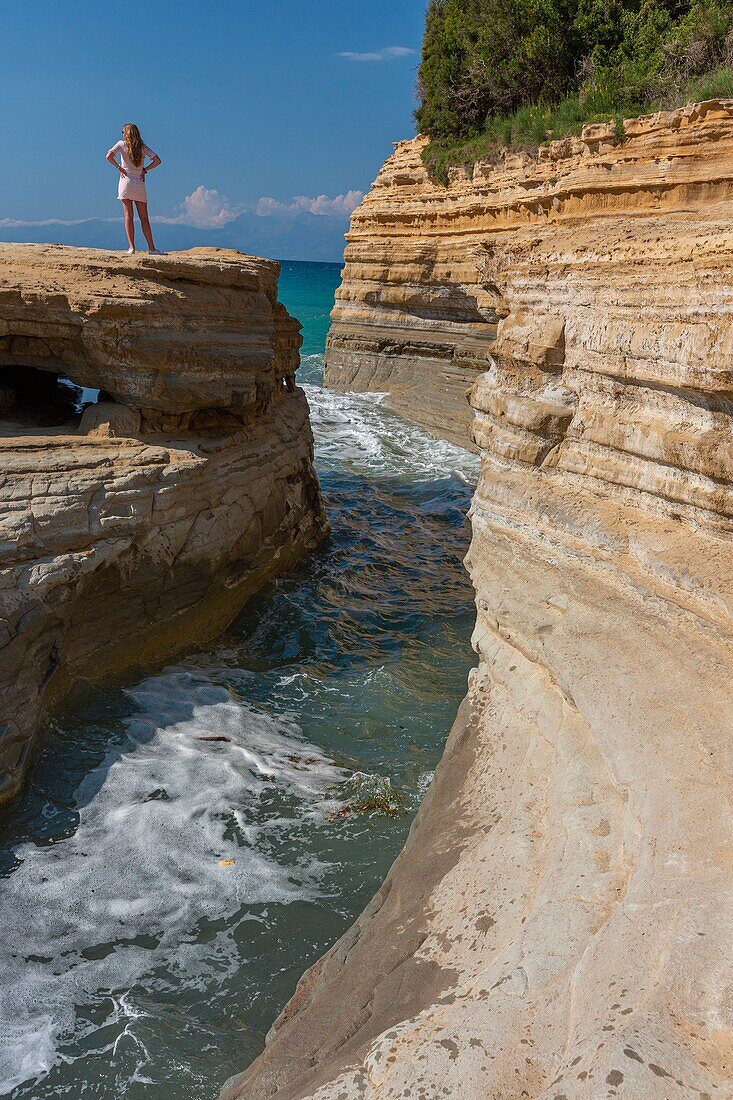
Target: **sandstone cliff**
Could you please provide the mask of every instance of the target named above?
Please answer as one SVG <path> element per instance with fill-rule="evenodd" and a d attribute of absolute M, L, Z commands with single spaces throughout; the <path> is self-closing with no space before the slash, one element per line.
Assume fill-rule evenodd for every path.
<path fill-rule="evenodd" d="M 96 677 L 141 661 L 162 658 L 225 627 L 248 596 L 324 537 L 326 524 L 312 458 L 312 439 L 305 396 L 292 382 L 298 363 L 299 325 L 277 300 L 278 264 L 225 250 L 196 249 L 166 257 L 130 258 L 91 250 L 29 245 L 0 245 L 0 801 L 19 789 L 42 708 L 79 676 Z M 100 402 L 75 415 L 72 392 L 57 381 L 60 375 L 81 386 L 101 389 Z"/>
<path fill-rule="evenodd" d="M 479 163 L 472 169 L 453 169 L 449 188 L 430 182 L 419 156 L 424 139 L 398 143 L 361 206 L 352 214 L 343 280 L 337 295 L 326 358 L 326 383 L 341 389 L 389 391 L 391 404 L 435 433 L 465 444 L 469 441 L 471 416 L 464 392 L 491 364 L 489 347 L 503 319 L 503 341 L 518 341 L 535 365 L 545 368 L 563 357 L 565 342 L 588 359 L 602 357 L 610 346 L 616 359 L 623 355 L 640 361 L 646 334 L 628 323 L 657 298 L 647 278 L 665 283 L 667 267 L 690 247 L 690 214 L 729 197 L 731 167 L 731 105 L 726 101 L 626 122 L 627 140 L 616 142 L 613 125 L 587 127 L 582 138 L 554 142 L 537 155 L 508 154 L 496 164 Z M 696 304 L 696 363 L 706 356 L 707 311 L 717 316 L 722 304 L 716 297 Z M 591 344 L 580 344 L 582 312 L 604 295 L 607 299 Z M 538 284 L 533 249 L 541 262 L 543 239 L 558 242 L 546 280 Z M 605 247 L 612 242 L 615 254 L 591 267 L 582 253 L 597 239 Z M 668 240 L 656 241 L 655 213 L 678 210 Z M 668 349 L 652 347 L 652 358 L 662 383 Z M 676 280 L 663 292 L 684 300 L 687 284 Z M 601 281 L 622 256 L 625 268 L 607 285 Z M 633 332 L 633 344 L 615 345 L 616 336 Z M 646 235 L 631 229 L 642 215 L 647 219 Z M 616 216 L 613 242 L 604 237 L 611 216 Z M 704 224 L 715 235 L 718 223 L 708 212 Z M 523 323 L 529 309 L 533 329 Z M 586 243 L 575 241 L 580 230 Z"/>
<path fill-rule="evenodd" d="M 733 1096 L 733 839 L 730 754 L 733 714 L 731 429 L 733 409 L 733 103 L 711 103 L 629 122 L 623 145 L 607 127 L 497 167 L 479 167 L 442 190 L 426 181 L 418 141 L 400 144 L 354 221 L 329 355 L 330 379 L 391 389 L 396 401 L 435 429 L 455 436 L 461 425 L 457 392 L 469 379 L 482 469 L 472 508 L 473 539 L 467 561 L 476 589 L 478 616 L 473 640 L 479 662 L 444 756 L 405 849 L 375 899 L 340 942 L 304 976 L 262 1055 L 224 1096 L 380 1100 L 399 1097 L 552 1098 Z M 369 347 L 363 376 L 357 357 Z"/>

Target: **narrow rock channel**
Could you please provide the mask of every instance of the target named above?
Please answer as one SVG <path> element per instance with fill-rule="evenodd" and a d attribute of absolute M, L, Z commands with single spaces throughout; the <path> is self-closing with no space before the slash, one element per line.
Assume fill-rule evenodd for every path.
<path fill-rule="evenodd" d="M 175 664 L 107 688 L 78 691 L 55 716 L 50 740 L 29 787 L 4 820 L 0 867 L 0 922 L 6 930 L 0 957 L 0 1029 L 6 1037 L 0 1057 L 0 1095 L 37 1100 L 63 1096 L 215 1097 L 226 1076 L 240 1071 L 262 1049 L 264 1035 L 304 970 L 338 938 L 372 896 L 401 847 L 462 697 L 472 659 L 473 590 L 462 564 L 469 537 L 465 516 L 478 469 L 477 457 L 429 436 L 386 409 L 374 395 L 335 394 L 321 388 L 322 346 L 339 266 L 314 265 L 305 282 L 301 265 L 284 266 L 281 288 L 288 309 L 306 323 L 303 370 L 316 440 L 317 466 L 333 530 L 329 544 L 256 597 L 219 641 Z"/>

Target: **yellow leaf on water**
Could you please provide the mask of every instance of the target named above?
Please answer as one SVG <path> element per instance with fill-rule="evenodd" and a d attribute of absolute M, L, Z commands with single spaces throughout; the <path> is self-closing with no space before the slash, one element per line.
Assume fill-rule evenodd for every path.
<path fill-rule="evenodd" d="M 236 861 L 233 859 L 220 859 L 219 862 L 219 866 L 224 867 L 228 867 L 234 865 Z"/>

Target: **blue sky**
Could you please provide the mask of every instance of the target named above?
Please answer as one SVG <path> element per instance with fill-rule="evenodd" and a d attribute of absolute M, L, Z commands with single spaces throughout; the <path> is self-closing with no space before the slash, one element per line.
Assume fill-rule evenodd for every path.
<path fill-rule="evenodd" d="M 148 144 L 161 155 L 164 164 L 149 180 L 151 214 L 194 224 L 218 226 L 243 209 L 263 213 L 291 205 L 297 195 L 302 208 L 326 215 L 343 213 L 369 185 L 394 141 L 413 134 L 412 110 L 425 0 L 94 0 L 4 0 L 0 8 L 0 72 L 5 94 L 0 126 L 4 164 L 0 179 L 0 222 L 119 217 L 115 174 L 102 158 L 126 121 L 137 121 Z"/>

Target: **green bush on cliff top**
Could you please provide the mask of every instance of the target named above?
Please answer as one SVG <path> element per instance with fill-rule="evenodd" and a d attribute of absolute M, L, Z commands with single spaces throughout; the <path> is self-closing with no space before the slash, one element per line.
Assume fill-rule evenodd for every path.
<path fill-rule="evenodd" d="M 425 161 L 439 177 L 452 164 L 475 160 L 501 146 L 526 148 L 553 137 L 579 132 L 584 123 L 673 106 L 692 99 L 733 93 L 733 0 L 429 0 L 419 77 L 419 105 L 415 115 L 421 132 L 432 138 Z"/>

